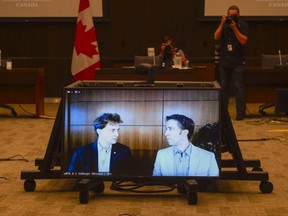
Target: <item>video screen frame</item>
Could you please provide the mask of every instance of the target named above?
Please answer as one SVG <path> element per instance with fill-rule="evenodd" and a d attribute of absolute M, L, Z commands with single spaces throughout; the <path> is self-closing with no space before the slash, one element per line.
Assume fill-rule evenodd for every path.
<path fill-rule="evenodd" d="M 193 178 L 219 178 L 221 174 L 221 154 L 220 123 L 221 125 L 220 104 L 221 88 L 217 82 L 155 82 L 155 86 L 138 87 L 133 81 L 120 82 L 114 81 L 79 81 L 64 88 L 64 107 L 63 114 L 64 118 L 63 139 L 63 158 L 61 168 L 63 175 L 67 177 L 81 177 L 85 176 L 110 180 L 122 178 L 135 179 L 152 178 L 164 180 L 179 180 Z M 195 126 L 195 131 L 192 139 L 194 144 L 194 138 L 202 133 L 202 141 L 198 139 L 197 145 L 203 148 L 211 148 L 215 155 L 218 167 L 219 175 L 215 176 L 188 175 L 184 176 L 169 175 L 161 176 L 153 176 L 153 170 L 158 150 L 169 147 L 165 135 L 166 116 L 170 116 L 174 114 L 179 114 L 187 117 L 193 119 Z M 137 171 L 129 174 L 124 174 L 118 173 L 114 175 L 108 172 L 67 172 L 73 153 L 78 148 L 94 141 L 96 137 L 93 125 L 95 118 L 104 113 L 118 113 L 123 121 L 120 125 L 120 135 L 118 141 L 128 146 L 131 150 L 134 159 L 136 158 Z M 215 143 L 206 140 L 214 136 Z M 124 111 L 128 107 L 130 111 Z M 207 141 L 209 144 L 202 144 Z"/>

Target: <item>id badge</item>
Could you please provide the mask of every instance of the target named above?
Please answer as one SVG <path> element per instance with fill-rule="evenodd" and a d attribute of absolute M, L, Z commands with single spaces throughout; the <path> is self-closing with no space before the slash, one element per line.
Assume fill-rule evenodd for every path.
<path fill-rule="evenodd" d="M 227 44 L 227 50 L 230 52 L 234 51 L 233 50 L 232 44 Z"/>

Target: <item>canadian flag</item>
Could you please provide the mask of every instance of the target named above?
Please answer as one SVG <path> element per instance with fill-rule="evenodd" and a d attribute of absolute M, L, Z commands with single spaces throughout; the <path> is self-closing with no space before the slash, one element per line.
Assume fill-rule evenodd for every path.
<path fill-rule="evenodd" d="M 72 59 L 71 70 L 73 76 L 75 80 L 94 80 L 95 76 L 95 70 L 101 66 L 97 40 L 96 33 L 94 26 L 89 0 L 80 0 L 77 23 L 75 39 Z"/>

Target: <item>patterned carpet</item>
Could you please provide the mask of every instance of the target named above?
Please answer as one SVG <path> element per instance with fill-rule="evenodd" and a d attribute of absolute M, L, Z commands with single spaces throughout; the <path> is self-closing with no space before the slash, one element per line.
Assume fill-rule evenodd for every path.
<path fill-rule="evenodd" d="M 88 204 L 79 204 L 79 192 L 75 189 L 76 179 L 50 179 L 36 180 L 36 190 L 32 192 L 25 192 L 23 188 L 24 181 L 19 178 L 22 170 L 37 170 L 34 164 L 35 158 L 43 158 L 47 147 L 57 110 L 59 104 L 46 104 L 44 117 L 37 119 L 32 116 L 35 109 L 34 105 L 13 105 L 19 116 L 13 117 L 9 110 L 0 109 L 0 215 L 17 215 L 21 216 L 36 215 L 103 215 L 108 216 L 129 215 L 133 216 L 170 215 L 196 215 L 231 216 L 238 215 L 281 216 L 288 215 L 288 186 L 286 181 L 288 177 L 286 170 L 288 166 L 288 141 L 288 130 L 286 116 L 275 114 L 273 108 L 267 110 L 267 116 L 261 116 L 257 113 L 259 104 L 247 104 L 248 116 L 242 121 L 235 121 L 235 104 L 232 100 L 230 107 L 231 118 L 244 159 L 260 159 L 262 168 L 269 173 L 269 177 L 274 186 L 273 192 L 268 194 L 261 193 L 259 189 L 259 181 L 217 181 L 208 192 L 198 192 L 198 205 L 188 205 L 186 195 L 181 195 L 175 190 L 165 193 L 142 193 L 122 192 L 110 190 L 111 182 L 105 182 L 105 192 L 100 194 L 89 192 L 90 198 Z M 222 158 L 231 158 L 230 153 L 223 153 Z M 149 190 L 157 190 L 157 187 L 150 187 Z"/>

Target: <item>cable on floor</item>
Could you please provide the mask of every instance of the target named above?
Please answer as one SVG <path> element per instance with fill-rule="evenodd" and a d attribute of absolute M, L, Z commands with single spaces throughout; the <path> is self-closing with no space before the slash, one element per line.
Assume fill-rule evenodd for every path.
<path fill-rule="evenodd" d="M 23 156 L 18 154 L 19 155 L 15 155 L 11 157 L 7 158 L 0 158 L 0 161 L 22 161 L 29 162 L 29 160 L 25 159 Z"/>
<path fill-rule="evenodd" d="M 120 191 L 124 191 L 138 193 L 157 193 L 168 192 L 173 191 L 176 187 L 176 185 L 174 184 L 170 184 L 151 182 L 138 182 L 128 183 L 124 181 L 113 181 L 110 188 L 112 190 Z M 145 186 L 152 186 L 163 187 L 163 189 L 151 190 L 143 190 L 143 187 L 147 187 Z M 142 190 L 139 190 L 141 189 L 142 187 Z"/>
<path fill-rule="evenodd" d="M 24 108 L 21 104 L 18 104 L 22 111 L 32 116 L 32 117 L 36 117 L 36 114 L 33 113 L 28 111 L 25 109 Z M 55 119 L 55 117 L 51 116 L 43 115 L 38 116 L 41 118 L 48 119 Z"/>
<path fill-rule="evenodd" d="M 9 180 L 7 179 L 9 178 L 5 177 L 0 176 L 0 179 Z"/>

